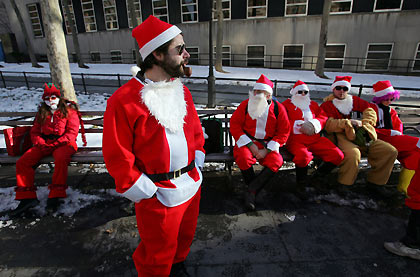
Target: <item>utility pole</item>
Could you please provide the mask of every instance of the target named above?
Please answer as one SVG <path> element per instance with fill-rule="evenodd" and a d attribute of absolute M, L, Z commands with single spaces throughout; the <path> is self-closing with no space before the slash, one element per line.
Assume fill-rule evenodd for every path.
<path fill-rule="evenodd" d="M 210 108 L 214 108 L 215 106 L 216 95 L 215 92 L 215 79 L 213 69 L 213 52 L 212 31 L 212 16 L 213 0 L 209 0 L 209 65 L 208 86 L 208 102 L 207 107 Z"/>

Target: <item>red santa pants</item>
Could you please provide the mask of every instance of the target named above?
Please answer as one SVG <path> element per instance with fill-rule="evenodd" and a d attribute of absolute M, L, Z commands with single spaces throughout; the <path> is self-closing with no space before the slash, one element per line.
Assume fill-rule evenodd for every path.
<path fill-rule="evenodd" d="M 294 156 L 293 161 L 297 167 L 306 167 L 313 158 L 313 155 L 320 157 L 323 161 L 332 163 L 337 166 L 341 163 L 344 158 L 344 155 L 341 150 L 328 139 L 324 137 L 316 136 L 300 136 L 299 139 L 290 138 L 286 145 L 287 150 Z"/>
<path fill-rule="evenodd" d="M 133 255 L 133 259 L 139 276 L 168 276 L 170 272 L 172 264 L 184 261 L 188 255 L 195 233 L 199 211 L 201 187 L 193 198 L 185 203 L 175 207 L 167 207 L 160 203 L 156 197 L 145 199 L 135 204 L 136 216 L 138 229 L 141 241 Z"/>
<path fill-rule="evenodd" d="M 46 156 L 52 155 L 54 158 L 54 163 L 55 165 L 52 179 L 52 183 L 49 187 L 50 190 L 48 198 L 62 198 L 66 197 L 66 193 L 67 183 L 66 183 L 68 172 L 68 165 L 71 159 L 71 157 L 76 151 L 74 145 L 65 145 L 45 151 L 41 150 L 41 148 L 36 146 L 28 150 L 16 163 L 16 176 L 17 182 L 16 195 L 15 200 L 37 198 L 34 182 L 35 168 L 40 159 Z"/>
<path fill-rule="evenodd" d="M 405 135 L 395 136 L 388 136 L 378 135 L 378 139 L 379 138 L 391 144 L 398 150 L 398 154 L 397 158 L 405 168 L 416 171 L 407 189 L 407 193 L 406 204 L 410 209 L 420 210 L 420 148 L 420 143 L 419 138 Z"/>
<path fill-rule="evenodd" d="M 241 170 L 246 170 L 248 169 L 257 162 L 257 159 L 255 158 L 250 150 L 247 146 L 240 147 L 240 148 L 235 145 L 233 153 L 235 161 Z M 271 171 L 276 172 L 280 169 L 283 163 L 283 158 L 277 151 L 272 151 L 267 154 L 265 158 L 258 160 L 259 164 L 270 169 Z M 263 147 L 260 143 L 255 143 L 261 150 Z"/>

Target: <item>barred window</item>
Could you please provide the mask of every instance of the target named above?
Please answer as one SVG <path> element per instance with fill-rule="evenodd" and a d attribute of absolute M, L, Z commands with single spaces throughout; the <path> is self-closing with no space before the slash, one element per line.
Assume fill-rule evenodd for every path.
<path fill-rule="evenodd" d="M 122 55 L 121 50 L 112 50 L 110 51 L 111 57 L 111 63 L 115 64 L 118 63 L 122 63 Z"/>
<path fill-rule="evenodd" d="M 247 6 L 247 18 L 263 18 L 267 17 L 267 0 L 246 0 L 248 1 Z"/>
<path fill-rule="evenodd" d="M 141 9 L 140 0 L 134 0 L 134 8 L 135 12 L 136 20 L 137 25 L 133 27 L 135 27 L 141 24 L 142 22 Z M 126 2 L 128 18 L 129 27 L 132 28 L 133 28 L 131 20 L 131 15 L 129 10 L 128 1 L 129 0 L 126 0 Z"/>
<path fill-rule="evenodd" d="M 68 17 L 66 11 L 64 3 L 63 2 L 65 1 L 61 1 L 62 3 L 62 7 L 63 15 L 65 22 L 66 30 L 67 34 L 71 34 L 72 33 L 71 31 L 70 22 L 68 21 Z M 76 28 L 76 32 L 77 32 L 77 28 L 74 13 L 73 5 L 72 1 L 74 0 L 68 0 L 68 4 L 70 12 L 70 15 L 74 23 L 74 27 Z"/>
<path fill-rule="evenodd" d="M 116 5 L 115 0 L 103 0 L 103 6 L 105 19 L 106 29 L 109 30 L 115 30 L 119 29 L 117 14 Z"/>
<path fill-rule="evenodd" d="M 223 19 L 226 20 L 232 19 L 231 18 L 231 0 L 221 0 L 222 7 Z M 214 1 L 213 4 L 213 11 L 217 10 L 216 9 L 216 1 Z M 217 13 L 213 12 L 213 19 L 216 20 L 217 18 L 216 14 Z"/>
<path fill-rule="evenodd" d="M 381 44 L 373 43 L 368 45 L 367 56 L 365 66 L 365 70 L 388 70 L 391 56 L 392 56 L 393 45 L 392 43 L 386 44 Z"/>
<path fill-rule="evenodd" d="M 96 20 L 95 15 L 94 9 L 93 2 L 92 0 L 81 0 L 82 7 L 82 11 L 85 25 L 86 32 L 96 32 L 97 30 Z"/>
<path fill-rule="evenodd" d="M 225 66 L 230 66 L 231 64 L 231 46 L 229 45 L 223 45 L 222 48 L 222 65 Z M 214 53 L 214 60 L 216 57 L 216 46 L 214 46 L 213 55 Z"/>
<path fill-rule="evenodd" d="M 284 45 L 283 48 L 283 68 L 300 68 L 302 67 L 303 55 L 303 45 Z"/>
<path fill-rule="evenodd" d="M 186 47 L 187 52 L 190 54 L 189 63 L 190 64 L 194 65 L 198 65 L 199 63 L 199 47 L 193 46 L 188 46 L 190 47 Z"/>
<path fill-rule="evenodd" d="M 338 69 L 342 69 L 343 67 L 344 60 L 345 54 L 345 50 L 346 46 L 343 44 L 336 44 L 332 45 L 327 45 L 326 47 L 325 68 Z"/>
<path fill-rule="evenodd" d="M 286 0 L 285 5 L 285 15 L 288 16 L 295 16 L 299 15 L 302 16 L 307 15 L 307 10 L 308 0 Z"/>
<path fill-rule="evenodd" d="M 414 60 L 413 67 L 413 71 L 420 71 L 420 42 L 417 46 L 417 47 Z"/>
<path fill-rule="evenodd" d="M 330 13 L 332 14 L 336 14 L 351 13 L 352 10 L 353 0 L 332 0 L 331 4 Z"/>
<path fill-rule="evenodd" d="M 153 15 L 163 21 L 168 22 L 169 22 L 168 15 L 168 11 L 167 0 L 152 0 L 153 11 Z"/>
<path fill-rule="evenodd" d="M 101 62 L 101 57 L 100 52 L 96 51 L 91 51 L 90 54 L 91 62 L 92 62 L 96 63 Z"/>
<path fill-rule="evenodd" d="M 390 11 L 397 11 L 401 10 L 403 0 L 375 0 L 375 4 L 374 9 L 375 12 Z"/>
<path fill-rule="evenodd" d="M 251 46 L 247 46 L 247 66 L 256 67 L 264 67 L 265 57 L 265 45 L 249 45 Z"/>
<path fill-rule="evenodd" d="M 29 18 L 31 23 L 34 36 L 35 37 L 44 37 L 44 36 L 41 23 L 40 16 L 39 17 L 40 12 L 38 9 L 38 8 L 37 4 L 33 3 L 35 4 L 29 4 L 27 5 L 27 9 L 29 14 Z"/>
<path fill-rule="evenodd" d="M 198 9 L 197 0 L 180 0 L 181 2 L 181 8 L 182 22 L 185 23 L 194 22 L 198 22 Z"/>

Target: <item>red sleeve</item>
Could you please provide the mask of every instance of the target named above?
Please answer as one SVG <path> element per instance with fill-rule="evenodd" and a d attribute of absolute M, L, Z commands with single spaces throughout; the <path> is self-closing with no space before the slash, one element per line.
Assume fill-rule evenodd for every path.
<path fill-rule="evenodd" d="M 248 101 L 246 100 L 241 103 L 232 115 L 230 121 L 230 131 L 235 141 L 238 141 L 240 137 L 244 135 L 246 136 L 243 129 L 245 121 L 246 113 L 245 109 L 246 109 Z"/>
<path fill-rule="evenodd" d="M 353 96 L 353 111 L 360 112 L 364 112 L 367 108 L 371 108 L 371 104 L 367 101 L 360 98 L 361 97 Z"/>
<path fill-rule="evenodd" d="M 316 102 L 312 102 L 315 107 L 314 106 L 315 114 L 315 119 L 317 119 L 320 123 L 321 127 L 321 131 L 325 126 L 326 122 L 328 118 L 326 114 L 320 107 Z"/>
<path fill-rule="evenodd" d="M 46 144 L 45 140 L 41 137 L 41 126 L 38 121 L 36 116 L 32 127 L 30 132 L 31 138 L 33 145 L 44 145 Z"/>
<path fill-rule="evenodd" d="M 70 108 L 68 110 L 67 124 L 66 125 L 64 134 L 59 138 L 58 137 L 57 142 L 60 144 L 65 144 L 67 143 L 76 141 L 78 135 L 80 122 L 79 119 L 78 115 L 76 111 Z"/>
<path fill-rule="evenodd" d="M 402 122 L 399 117 L 397 113 L 394 109 L 391 108 L 390 115 L 391 113 L 391 119 L 393 127 L 393 129 L 398 131 L 402 133 L 403 133 L 403 126 Z"/>

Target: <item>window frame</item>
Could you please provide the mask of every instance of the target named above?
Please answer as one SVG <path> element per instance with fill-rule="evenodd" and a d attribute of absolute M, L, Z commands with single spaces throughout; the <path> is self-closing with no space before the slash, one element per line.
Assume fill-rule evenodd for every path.
<path fill-rule="evenodd" d="M 285 55 L 285 47 L 290 46 L 302 46 L 302 51 L 301 58 L 285 58 L 288 60 L 300 60 L 301 62 L 301 63 L 300 67 L 285 68 L 288 69 L 303 69 L 303 65 L 304 51 L 304 44 L 283 44 L 282 59 L 282 69 L 285 69 L 284 65 Z"/>
<path fill-rule="evenodd" d="M 102 4 L 104 15 L 104 17 L 105 27 L 107 31 L 119 30 L 118 14 L 117 10 L 116 1 L 118 0 L 102 0 Z M 114 15 L 110 13 L 107 14 L 106 12 L 106 8 L 114 8 L 115 12 L 115 20 L 113 20 L 111 21 L 106 19 L 107 15 Z M 116 23 L 116 27 L 110 28 L 108 28 L 107 23 L 109 22 L 114 23 L 114 22 Z M 114 3 L 114 5 L 112 6 L 105 7 L 105 1 L 109 1 Z"/>
<path fill-rule="evenodd" d="M 123 62 L 122 51 L 117 49 L 112 49 L 111 51 L 110 49 L 111 64 L 122 64 Z M 113 59 L 113 52 L 119 52 L 120 62 L 114 62 Z"/>
<path fill-rule="evenodd" d="M 226 66 L 232 66 L 231 64 L 232 58 L 232 54 L 231 45 L 222 45 L 222 65 L 225 66 L 227 65 L 223 65 L 223 61 L 229 61 L 229 65 Z M 213 46 L 213 58 L 215 61 L 216 55 L 216 46 Z M 225 58 L 223 58 L 224 53 L 225 54 L 229 54 L 229 59 Z M 225 49 L 225 47 L 229 49 L 229 52 L 224 52 L 223 49 L 224 47 Z"/>
<path fill-rule="evenodd" d="M 400 11 L 402 10 L 403 2 L 405 0 L 400 0 L 400 8 L 390 9 L 376 9 L 376 7 L 378 0 L 375 0 L 373 8 L 373 12 L 385 12 L 396 11 Z"/>
<path fill-rule="evenodd" d="M 81 2 L 82 12 L 85 29 L 85 32 L 89 33 L 90 32 L 97 32 L 98 30 L 96 22 L 95 9 L 94 5 L 93 0 L 80 0 Z M 84 5 L 83 1 L 85 1 L 85 3 L 91 3 L 92 7 L 91 9 L 86 9 L 83 7 Z M 85 11 L 89 11 L 92 10 L 93 12 L 93 16 L 85 16 Z M 95 30 L 88 30 L 87 25 L 92 25 L 90 24 L 94 24 L 95 28 Z M 93 18 L 94 20 L 94 22 L 92 23 L 88 23 L 86 22 L 86 18 Z"/>
<path fill-rule="evenodd" d="M 134 1 L 135 9 L 135 13 L 139 12 L 138 13 L 139 17 L 137 15 L 136 20 L 138 23 L 138 20 L 137 19 L 140 18 L 140 22 L 138 24 L 138 25 L 142 23 L 142 15 L 141 11 L 142 11 L 141 5 L 141 1 L 139 0 L 132 0 Z M 132 26 L 130 15 L 130 13 L 128 5 L 128 0 L 126 0 L 127 16 L 128 24 L 129 28 L 133 28 L 137 26 Z M 139 10 L 136 9 L 136 2 L 138 2 L 139 6 Z"/>
<path fill-rule="evenodd" d="M 266 59 L 266 45 L 258 44 L 252 44 L 250 45 L 246 45 L 247 52 L 246 55 L 246 61 L 247 67 L 249 67 L 248 62 L 250 59 L 253 60 L 259 60 L 262 58 L 249 58 L 249 50 L 248 52 L 249 47 L 263 47 L 264 49 L 263 58 L 263 63 L 262 67 L 265 67 Z M 253 67 L 255 67 L 254 65 Z"/>
<path fill-rule="evenodd" d="M 223 20 L 231 20 L 231 0 L 220 0 L 222 1 L 222 5 Z M 224 10 L 223 6 L 223 2 L 227 2 L 229 3 L 229 7 L 228 9 L 225 8 Z M 223 12 L 225 11 L 228 10 L 229 12 L 229 17 L 224 17 L 224 13 Z M 216 13 L 212 12 L 213 21 L 217 20 L 217 18 L 215 18 L 215 14 Z M 213 2 L 215 6 L 215 4 L 217 3 Z"/>
<path fill-rule="evenodd" d="M 191 53 L 193 53 L 195 55 L 196 53 L 197 57 L 196 59 L 194 58 L 192 59 L 197 61 L 196 65 L 199 65 L 200 55 L 199 57 L 200 53 L 200 49 L 199 46 L 192 45 L 194 46 L 190 46 L 186 47 L 187 52 L 191 55 Z M 192 48 L 197 48 L 197 52 L 190 52 L 190 51 L 188 50 Z M 191 60 L 191 57 L 188 59 Z M 195 65 L 193 62 L 192 65 Z"/>
<path fill-rule="evenodd" d="M 249 4 L 249 0 L 247 0 L 246 14 L 246 18 L 249 19 L 254 19 L 267 18 L 268 12 L 268 0 L 265 0 L 265 6 L 253 6 L 252 8 L 263 8 L 265 7 L 265 16 L 254 16 L 250 17 L 248 14 L 249 8 L 250 10 Z"/>
<path fill-rule="evenodd" d="M 420 67 L 419 65 L 419 69 L 414 69 L 414 67 L 417 60 L 420 65 L 420 41 L 417 45 L 417 46 L 415 50 L 414 57 L 413 62 L 414 60 L 411 71 L 414 72 L 420 72 Z M 418 53 L 419 57 L 417 59 L 417 55 Z"/>
<path fill-rule="evenodd" d="M 340 14 L 350 14 L 352 13 L 353 5 L 354 0 L 330 0 L 332 1 L 331 4 L 331 6 L 333 2 L 348 2 L 352 3 L 350 5 L 350 10 L 348 11 L 335 12 L 331 12 L 331 9 L 330 12 L 331 15 Z"/>
<path fill-rule="evenodd" d="M 66 30 L 66 34 L 72 34 L 70 27 L 70 23 L 67 19 L 66 13 L 63 1 L 61 1 L 61 5 L 63 14 L 64 23 Z M 78 30 L 76 22 L 75 14 L 74 13 L 73 0 L 67 0 L 69 1 L 69 5 L 70 13 L 72 17 L 74 24 L 75 29 L 77 34 L 79 33 Z"/>
<path fill-rule="evenodd" d="M 344 49 L 343 58 L 329 58 L 325 57 L 325 61 L 330 60 L 342 60 L 342 65 L 340 69 L 343 69 L 344 65 L 344 63 L 346 55 L 347 47 L 346 43 L 331 43 L 326 45 L 327 47 L 330 46 L 344 46 Z M 324 69 L 330 69 L 335 70 L 340 68 L 338 68 L 326 67 L 324 64 Z"/>
<path fill-rule="evenodd" d="M 190 23 L 197 23 L 198 21 L 198 0 L 191 0 L 195 2 L 196 3 L 182 4 L 184 3 L 182 2 L 186 0 L 181 0 L 180 0 L 181 16 L 181 23 L 189 24 Z M 194 21 L 184 21 L 184 15 L 194 14 L 195 12 L 196 16 L 196 20 Z M 186 6 L 190 6 L 194 5 L 195 4 L 196 8 L 195 11 L 191 12 L 183 12 L 183 7 Z"/>
<path fill-rule="evenodd" d="M 393 41 L 392 43 L 368 43 L 367 48 L 364 65 L 363 69 L 365 70 L 363 71 L 389 71 L 389 68 L 392 57 L 394 45 Z M 391 49 L 388 61 L 387 69 L 367 69 L 366 66 L 368 59 L 369 49 L 370 44 L 371 45 L 391 45 Z M 374 53 L 386 53 L 383 51 L 374 51 Z M 369 59 L 370 60 L 375 60 L 373 59 Z"/>
<path fill-rule="evenodd" d="M 90 62 L 96 63 L 100 63 L 101 61 L 101 52 L 99 51 L 91 51 L 89 52 L 90 58 Z M 97 62 L 95 59 L 95 62 L 92 58 L 92 54 L 98 54 L 99 58 L 99 59 Z"/>
<path fill-rule="evenodd" d="M 289 0 L 285 0 L 285 5 L 284 16 L 287 17 L 303 16 L 307 16 L 308 14 L 308 4 L 309 0 L 306 0 L 306 5 L 305 14 L 287 14 L 287 8 L 288 6 L 303 5 L 299 3 L 300 4 L 287 4 L 287 1 Z"/>
<path fill-rule="evenodd" d="M 166 5 L 165 6 L 166 11 L 166 15 L 156 15 L 155 13 L 155 9 L 156 9 L 154 5 L 155 2 L 158 1 L 162 1 L 160 0 L 151 0 L 152 4 L 152 12 L 153 16 L 157 17 L 159 19 L 168 23 L 170 22 L 168 6 L 168 0 L 164 0 Z M 167 21 L 161 19 L 161 17 L 162 17 L 165 16 L 167 17 Z M 159 7 L 158 9 L 163 9 L 163 7 Z"/>
<path fill-rule="evenodd" d="M 30 23 L 31 25 L 34 37 L 35 38 L 41 38 L 45 37 L 44 31 L 43 30 L 41 21 L 40 12 L 38 9 L 38 7 L 37 3 L 27 3 L 26 6 Z M 35 7 L 37 15 L 37 17 L 32 17 L 30 13 L 32 12 L 28 9 L 31 7 Z M 32 19 L 38 19 L 38 23 L 32 23 Z M 41 32 L 41 35 L 37 35 L 36 36 L 35 31 L 39 31 L 38 30 Z M 35 30 L 34 25 L 39 25 L 39 29 L 36 29 Z"/>

